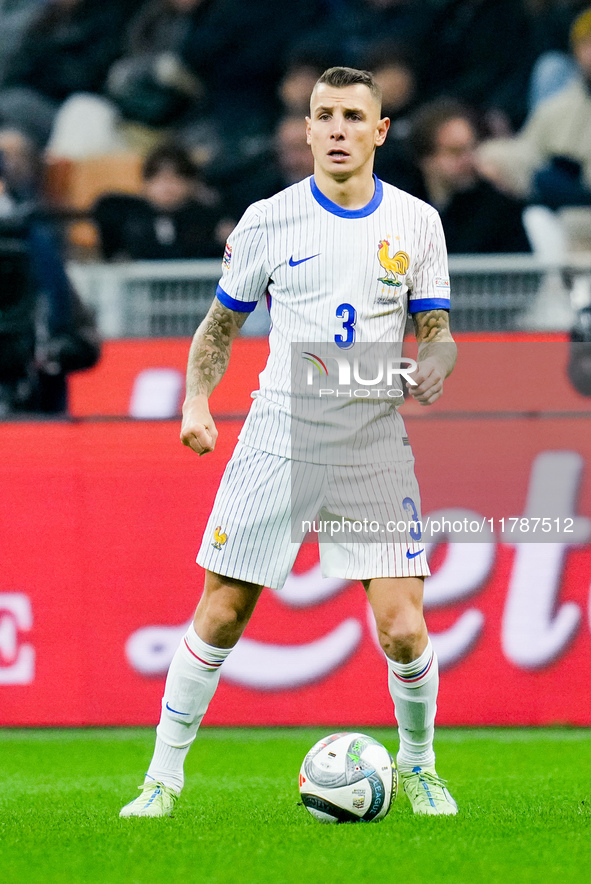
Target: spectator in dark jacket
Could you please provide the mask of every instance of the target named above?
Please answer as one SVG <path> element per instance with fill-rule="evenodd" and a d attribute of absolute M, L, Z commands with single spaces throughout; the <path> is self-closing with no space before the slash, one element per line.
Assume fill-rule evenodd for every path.
<path fill-rule="evenodd" d="M 149 0 L 139 11 L 129 24 L 125 38 L 123 55 L 110 69 L 105 90 L 126 119 L 150 126 L 170 125 L 182 117 L 193 102 L 199 105 L 204 96 L 204 86 L 188 69 L 180 59 L 180 50 L 201 7 L 206 5 L 206 0 Z"/>
<path fill-rule="evenodd" d="M 385 143 L 376 151 L 374 169 L 378 177 L 389 182 L 401 163 L 407 162 L 407 140 L 412 116 L 417 109 L 418 87 L 416 68 L 412 55 L 402 47 L 378 42 L 371 48 L 365 61 L 364 68 L 371 71 L 382 91 L 382 116 L 387 116 L 390 120 L 390 126 Z"/>
<path fill-rule="evenodd" d="M 67 376 L 70 372 L 92 367 L 100 358 L 100 341 L 93 311 L 80 299 L 66 272 L 59 240 L 39 201 L 35 184 L 40 166 L 40 160 L 31 142 L 22 134 L 13 131 L 0 134 L 0 414 L 31 412 L 55 415 L 67 412 Z"/>
<path fill-rule="evenodd" d="M 523 204 L 498 190 L 480 175 L 475 160 L 475 155 L 478 139 L 476 124 L 469 110 L 455 100 L 440 99 L 422 107 L 415 116 L 409 134 L 409 153 L 413 163 L 392 182 L 437 208 L 441 216 L 449 253 L 485 253 L 526 252 L 531 250 L 522 222 Z"/>
<path fill-rule="evenodd" d="M 542 27 L 541 14 L 532 15 L 532 0 L 429 0 L 432 39 L 429 47 L 431 62 L 426 68 L 425 94 L 433 98 L 445 95 L 453 95 L 477 110 L 485 120 L 491 134 L 506 135 L 521 125 L 527 112 L 528 85 L 533 64 L 539 53 L 561 45 L 562 32 L 559 36 L 551 18 L 544 16 L 546 27 Z"/>
<path fill-rule="evenodd" d="M 305 120 L 299 116 L 286 116 L 279 120 L 269 149 L 263 154 L 254 158 L 250 163 L 216 180 L 215 184 L 224 194 L 223 202 L 230 218 L 236 223 L 249 205 L 255 201 L 268 198 L 285 188 L 313 174 L 313 158 L 306 140 Z"/>
<path fill-rule="evenodd" d="M 164 145 L 149 153 L 143 168 L 144 194 L 140 196 L 121 194 L 109 194 L 100 198 L 94 209 L 94 218 L 99 230 L 102 253 L 105 259 L 148 260 L 189 259 L 219 257 L 223 248 L 223 240 L 218 239 L 216 231 L 221 214 L 212 204 L 215 196 L 200 185 L 196 168 L 187 151 L 174 145 Z"/>
<path fill-rule="evenodd" d="M 429 0 L 329 0 L 327 5 L 330 11 L 326 23 L 322 23 L 312 32 L 316 43 L 324 43 L 325 47 L 333 52 L 333 64 L 342 63 L 359 68 L 364 66 L 368 54 L 378 42 L 392 46 L 405 47 L 426 63 L 432 52 L 437 52 L 437 42 L 432 35 L 431 24 L 434 13 Z"/>
<path fill-rule="evenodd" d="M 55 114 L 61 103 L 75 92 L 99 92 L 102 88 L 109 67 L 121 50 L 121 32 L 132 10 L 139 5 L 140 0 L 51 0 L 41 5 L 22 36 L 21 44 L 8 63 L 0 96 L 0 124 L 14 126 L 23 130 L 33 137 L 39 145 L 44 145 L 48 139 Z"/>
<path fill-rule="evenodd" d="M 323 0 L 303 0 L 290 4 L 288 13 L 284 15 L 275 0 L 249 0 L 240 4 L 233 0 L 203 0 L 197 10 L 180 51 L 181 61 L 204 83 L 209 102 L 208 112 L 215 116 L 224 135 L 235 141 L 238 126 L 242 132 L 259 133 L 272 124 L 278 109 L 276 91 L 285 60 L 291 48 L 308 30 L 322 21 Z"/>

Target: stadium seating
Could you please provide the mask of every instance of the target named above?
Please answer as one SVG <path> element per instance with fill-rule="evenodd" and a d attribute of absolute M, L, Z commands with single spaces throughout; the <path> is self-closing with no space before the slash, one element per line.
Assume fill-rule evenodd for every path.
<path fill-rule="evenodd" d="M 97 198 L 107 191 L 136 194 L 140 192 L 142 183 L 141 176 L 142 156 L 130 153 L 99 155 L 77 160 L 62 158 L 51 158 L 48 163 L 45 180 L 45 192 L 52 204 L 66 213 L 87 213 Z M 68 232 L 68 241 L 76 251 L 91 252 L 97 247 L 97 232 L 91 220 L 75 220 L 70 226 Z"/>

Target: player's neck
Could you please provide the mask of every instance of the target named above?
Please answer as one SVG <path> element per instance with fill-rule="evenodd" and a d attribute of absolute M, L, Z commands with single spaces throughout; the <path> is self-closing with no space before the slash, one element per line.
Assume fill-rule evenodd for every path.
<path fill-rule="evenodd" d="M 316 167 L 314 174 L 316 185 L 323 195 L 342 208 L 353 211 L 363 208 L 372 200 L 375 190 L 375 185 L 372 168 L 365 169 L 345 179 L 336 180 Z"/>

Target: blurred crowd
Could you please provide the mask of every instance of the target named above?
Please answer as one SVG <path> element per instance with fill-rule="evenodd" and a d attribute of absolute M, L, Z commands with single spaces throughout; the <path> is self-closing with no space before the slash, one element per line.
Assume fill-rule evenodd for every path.
<path fill-rule="evenodd" d="M 56 357 L 58 340 L 86 337 L 87 351 L 76 364 L 92 363 L 91 317 L 83 316 L 63 268 L 68 253 L 110 261 L 218 257 L 226 237 L 248 204 L 312 174 L 312 159 L 305 141 L 304 121 L 313 84 L 324 68 L 342 64 L 372 70 L 382 87 L 391 132 L 376 158 L 376 174 L 439 208 L 450 253 L 523 252 L 537 246 L 537 230 L 528 228 L 525 208 L 534 204 L 564 222 L 572 248 L 591 249 L 591 6 L 577 0 L 299 0 L 285 9 L 270 0 L 0 0 L 0 275 L 20 280 L 22 291 L 42 290 L 44 307 L 36 312 L 36 328 L 43 327 L 43 348 L 35 343 L 36 378 L 16 400 L 39 396 L 40 376 L 61 379 L 75 362 Z M 22 253 L 35 240 L 46 264 L 22 272 Z M 55 380 L 49 411 L 63 408 L 63 388 Z M 7 306 L 0 303 L 0 343 L 6 331 Z M 92 185 L 82 188 L 91 167 L 95 169 Z M 0 412 L 3 370 L 0 362 Z"/>
<path fill-rule="evenodd" d="M 326 66 L 344 64 L 373 70 L 384 90 L 384 112 L 393 120 L 390 135 L 376 162 L 379 176 L 435 204 L 442 212 L 451 252 L 522 251 L 530 246 L 518 219 L 519 209 L 532 200 L 551 209 L 591 204 L 591 142 L 585 129 L 591 62 L 591 12 L 581 0 L 299 0 L 285 13 L 269 0 L 0 0 L 0 127 L 21 133 L 48 162 L 80 162 L 95 156 L 133 154 L 145 159 L 158 149 L 169 149 L 167 163 L 160 154 L 145 169 L 132 201 L 99 203 L 94 220 L 101 234 L 98 247 L 106 258 L 137 255 L 124 230 L 118 238 L 111 227 L 121 208 L 125 230 L 145 228 L 152 213 L 175 216 L 156 225 L 140 251 L 145 258 L 149 243 L 156 258 L 216 255 L 225 234 L 251 201 L 268 196 L 311 172 L 311 159 L 305 143 L 303 122 L 312 85 Z M 179 177 L 176 204 L 160 206 L 158 180 L 166 173 Z M 482 219 L 479 236 L 462 218 L 468 209 Z"/>

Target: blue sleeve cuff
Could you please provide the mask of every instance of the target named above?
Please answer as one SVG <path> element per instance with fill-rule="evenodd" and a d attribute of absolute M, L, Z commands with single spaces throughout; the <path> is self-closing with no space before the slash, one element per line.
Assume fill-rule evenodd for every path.
<path fill-rule="evenodd" d="M 441 309 L 450 310 L 450 298 L 427 298 L 425 299 L 410 299 L 408 305 L 409 314 L 437 309 Z"/>
<path fill-rule="evenodd" d="M 256 308 L 258 301 L 245 302 L 233 298 L 229 295 L 218 284 L 216 291 L 216 296 L 221 303 L 228 308 L 237 312 L 251 313 Z"/>

